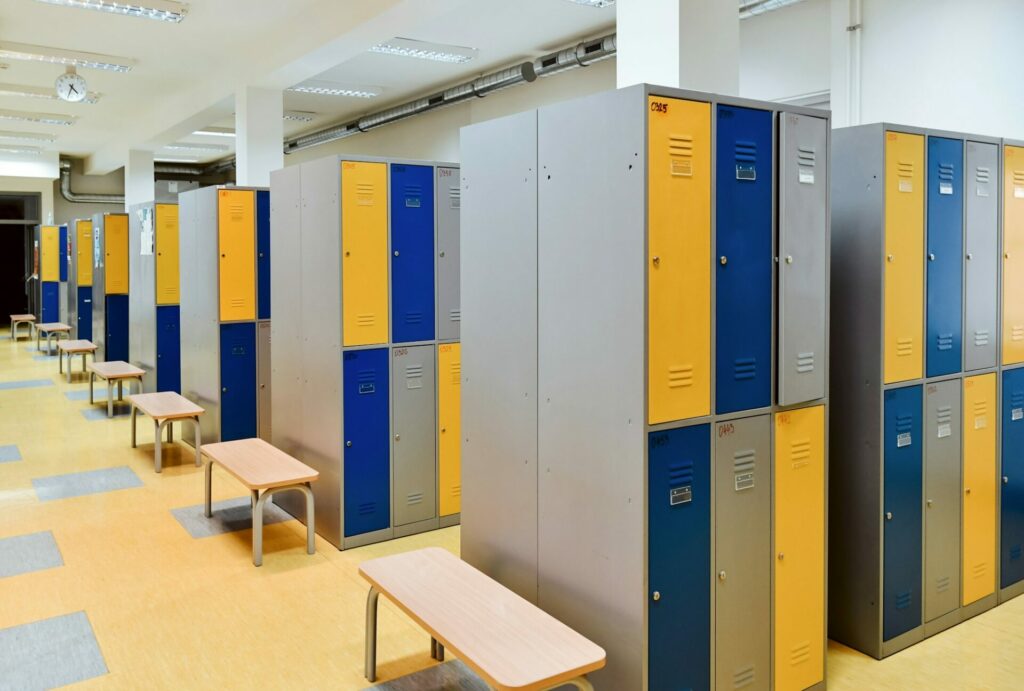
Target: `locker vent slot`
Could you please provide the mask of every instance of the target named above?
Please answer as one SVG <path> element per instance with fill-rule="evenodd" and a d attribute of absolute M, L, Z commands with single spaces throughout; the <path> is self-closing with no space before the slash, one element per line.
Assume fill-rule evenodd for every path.
<path fill-rule="evenodd" d="M 242 298 L 233 298 L 229 300 L 231 307 L 240 307 L 245 304 L 245 300 Z"/>
<path fill-rule="evenodd" d="M 945 576 L 937 579 L 935 584 L 937 593 L 941 593 L 945 592 L 949 590 L 951 584 L 951 580 L 949 576 Z"/>
<path fill-rule="evenodd" d="M 357 390 L 360 395 L 374 394 L 376 385 L 376 369 L 370 369 L 368 370 L 362 370 L 358 371 L 356 376 Z"/>
<path fill-rule="evenodd" d="M 450 208 L 455 209 L 461 209 L 461 189 L 457 187 L 453 187 L 449 189 L 449 202 Z"/>
<path fill-rule="evenodd" d="M 1014 170 L 1012 174 L 1013 176 L 1013 181 L 1015 186 L 1019 186 L 1024 185 L 1024 170 Z"/>
<path fill-rule="evenodd" d="M 750 380 L 755 379 L 757 375 L 756 366 L 756 358 L 739 358 L 734 361 L 734 380 Z"/>
<path fill-rule="evenodd" d="M 974 401 L 973 407 L 975 417 L 987 415 L 987 401 L 985 400 Z"/>
<path fill-rule="evenodd" d="M 757 177 L 756 173 L 757 151 L 757 142 L 740 140 L 735 143 L 735 157 L 736 179 L 743 181 L 755 181 Z"/>
<path fill-rule="evenodd" d="M 363 327 L 372 327 L 375 323 L 375 314 L 361 314 L 357 316 L 356 321 L 358 326 Z"/>
<path fill-rule="evenodd" d="M 358 206 L 374 206 L 375 204 L 376 194 L 375 185 L 371 183 L 364 183 L 356 183 L 356 201 Z"/>
<path fill-rule="evenodd" d="M 913 162 L 898 161 L 897 166 L 897 171 L 898 177 L 906 179 L 912 179 L 914 175 L 914 171 L 915 167 Z"/>
<path fill-rule="evenodd" d="M 461 497 L 461 485 L 454 485 L 451 489 L 450 493 L 453 498 Z"/>
<path fill-rule="evenodd" d="M 896 338 L 896 355 L 899 357 L 907 357 L 912 355 L 914 351 L 913 343 L 914 339 L 910 337 Z"/>
<path fill-rule="evenodd" d="M 405 317 L 405 322 L 408 324 L 418 324 L 422 323 L 423 319 L 423 313 L 420 311 L 407 311 Z"/>
<path fill-rule="evenodd" d="M 943 181 L 953 182 L 954 178 L 954 164 L 940 163 L 938 167 L 938 178 Z"/>
<path fill-rule="evenodd" d="M 913 599 L 912 590 L 908 590 L 896 594 L 895 599 L 895 608 L 898 610 L 906 609 L 910 607 Z"/>
<path fill-rule="evenodd" d="M 797 354 L 796 359 L 796 371 L 799 373 L 809 373 L 814 371 L 815 367 L 815 352 L 802 352 Z"/>
<path fill-rule="evenodd" d="M 739 689 L 749 686 L 755 682 L 755 674 L 754 665 L 750 666 L 738 669 L 734 672 L 733 681 L 733 689 Z"/>
<path fill-rule="evenodd" d="M 376 502 L 368 502 L 359 504 L 358 509 L 359 515 L 373 515 L 376 511 Z"/>
<path fill-rule="evenodd" d="M 694 152 L 694 141 L 692 135 L 669 135 L 670 175 L 677 176 L 693 177 L 693 165 L 692 160 Z"/>
<path fill-rule="evenodd" d="M 896 415 L 896 431 L 899 433 L 908 433 L 912 431 L 913 425 L 913 417 L 910 415 Z"/>
<path fill-rule="evenodd" d="M 423 190 L 421 185 L 404 185 L 404 203 L 407 208 L 420 208 L 422 205 Z"/>
<path fill-rule="evenodd" d="M 455 322 L 461 322 L 461 310 L 457 308 L 450 310 L 450 321 Z"/>
<path fill-rule="evenodd" d="M 1011 547 L 1010 552 L 1010 559 L 1015 560 L 1020 559 L 1024 550 L 1020 544 L 1018 544 Z"/>
<path fill-rule="evenodd" d="M 755 486 L 755 474 L 756 452 L 752 449 L 738 451 L 734 455 L 734 488 L 737 492 L 754 488 Z"/>
<path fill-rule="evenodd" d="M 694 369 L 692 365 L 679 365 L 675 366 L 670 366 L 668 370 L 668 384 L 669 388 L 681 388 L 693 386 L 694 381 Z"/>
<path fill-rule="evenodd" d="M 811 455 L 811 444 L 810 439 L 805 438 L 792 441 L 790 448 L 790 461 L 794 470 L 802 468 L 809 464 Z"/>
<path fill-rule="evenodd" d="M 798 164 L 803 167 L 814 167 L 816 163 L 816 151 L 812 148 L 798 147 L 797 158 L 798 156 Z"/>
<path fill-rule="evenodd" d="M 228 203 L 228 212 L 232 221 L 239 221 L 244 213 L 244 205 L 236 201 Z"/>
<path fill-rule="evenodd" d="M 980 562 L 975 564 L 972 568 L 972 575 L 975 580 L 983 579 L 987 576 L 988 566 L 987 562 Z"/>
<path fill-rule="evenodd" d="M 792 647 L 790 653 L 790 664 L 795 667 L 807 663 L 810 659 L 810 641 L 804 641 Z"/>
<path fill-rule="evenodd" d="M 1011 335 L 1011 340 L 1016 341 L 1024 340 L 1024 325 L 1017 324 L 1012 326 Z"/>
<path fill-rule="evenodd" d="M 461 375 L 461 362 L 455 362 L 450 365 L 450 372 L 451 380 L 452 384 L 456 386 L 460 385 Z"/>
<path fill-rule="evenodd" d="M 409 493 L 407 496 L 407 505 L 411 506 L 422 503 L 424 494 L 421 492 L 417 492 L 413 493 Z"/>
<path fill-rule="evenodd" d="M 692 461 L 685 461 L 673 464 L 669 466 L 669 483 L 670 487 L 679 487 L 692 484 L 694 479 L 694 465 Z"/>
<path fill-rule="evenodd" d="M 988 184 L 990 181 L 990 168 L 980 166 L 976 168 L 976 182 L 980 184 Z"/>
<path fill-rule="evenodd" d="M 423 387 L 423 369 L 422 365 L 406 365 L 406 383 L 407 389 L 419 389 Z"/>
<path fill-rule="evenodd" d="M 938 425 L 950 424 L 952 419 L 952 410 L 951 406 L 942 406 L 936 409 L 936 415 Z"/>
<path fill-rule="evenodd" d="M 1013 391 L 1010 396 L 1011 408 L 1016 408 L 1024 406 L 1024 391 Z"/>
<path fill-rule="evenodd" d="M 953 346 L 953 333 L 942 333 L 937 335 L 937 349 L 940 351 L 944 351 L 951 350 Z"/>
<path fill-rule="evenodd" d="M 975 331 L 974 338 L 974 346 L 979 347 L 987 346 L 989 343 L 989 330 L 985 329 L 979 329 Z"/>

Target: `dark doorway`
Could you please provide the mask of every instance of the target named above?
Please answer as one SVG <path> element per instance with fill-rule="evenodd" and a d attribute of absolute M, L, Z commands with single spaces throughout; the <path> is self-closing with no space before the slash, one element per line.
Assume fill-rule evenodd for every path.
<path fill-rule="evenodd" d="M 19 313 L 33 313 L 35 281 L 30 279 L 33 273 L 33 255 L 31 251 L 34 241 L 34 227 L 41 223 L 41 196 L 37 193 L 12 193 L 0 192 L 0 320 L 6 320 L 7 315 Z"/>

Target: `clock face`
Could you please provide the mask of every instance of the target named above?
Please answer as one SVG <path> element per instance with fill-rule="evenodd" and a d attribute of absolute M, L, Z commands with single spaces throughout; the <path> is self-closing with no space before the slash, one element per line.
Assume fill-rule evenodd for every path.
<path fill-rule="evenodd" d="M 73 73 L 66 73 L 59 76 L 55 83 L 57 94 L 61 99 L 71 102 L 78 102 L 85 98 L 87 93 L 87 84 L 85 79 L 80 75 Z"/>

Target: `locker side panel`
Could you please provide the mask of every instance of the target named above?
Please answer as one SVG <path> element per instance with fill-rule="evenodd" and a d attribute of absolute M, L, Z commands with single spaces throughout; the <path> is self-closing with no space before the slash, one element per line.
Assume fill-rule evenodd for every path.
<path fill-rule="evenodd" d="M 77 221 L 76 226 L 77 237 L 76 256 L 77 283 L 80 288 L 84 286 L 92 287 L 93 277 L 93 233 L 91 221 Z"/>
<path fill-rule="evenodd" d="M 41 284 L 41 310 L 40 323 L 52 323 L 60 321 L 59 288 L 59 283 L 56 281 L 43 281 Z"/>
<path fill-rule="evenodd" d="M 218 193 L 219 296 L 221 322 L 252 320 L 256 319 L 255 292 L 255 194 L 252 190 L 220 189 Z"/>
<path fill-rule="evenodd" d="M 715 649 L 716 689 L 746 688 L 765 689 L 770 688 L 771 626 L 771 416 L 765 415 L 717 424 L 715 436 L 715 564 L 716 582 L 715 609 Z"/>
<path fill-rule="evenodd" d="M 77 297 L 77 325 L 76 338 L 84 340 L 92 340 L 92 321 L 93 317 L 92 312 L 92 287 L 79 287 Z"/>
<path fill-rule="evenodd" d="M 130 363 L 144 370 L 143 387 L 149 391 L 157 391 L 158 348 L 157 295 L 156 265 L 157 261 L 155 242 L 158 220 L 154 218 L 154 204 L 146 203 L 132 206 L 129 211 L 129 268 L 133 289 L 129 295 L 129 312 L 130 316 L 129 343 Z"/>
<path fill-rule="evenodd" d="M 221 408 L 220 442 L 257 437 L 256 338 L 254 322 L 220 324 Z"/>
<path fill-rule="evenodd" d="M 963 141 L 937 137 L 928 137 L 927 189 L 927 214 L 926 371 L 929 378 L 960 371 L 962 360 L 962 299 L 963 185 Z"/>
<path fill-rule="evenodd" d="M 1003 295 L 1002 343 L 1003 365 L 1009 365 L 1024 362 L 1024 147 L 1004 146 L 1004 175 L 1003 260 Z"/>
<path fill-rule="evenodd" d="M 258 437 L 268 442 L 272 441 L 271 392 L 271 375 L 272 361 L 271 338 L 271 324 L 267 322 L 257 322 L 257 409 Z"/>
<path fill-rule="evenodd" d="M 435 332 L 434 225 L 434 210 L 433 167 L 391 163 L 390 193 L 391 259 L 392 340 L 396 343 L 433 340 Z"/>
<path fill-rule="evenodd" d="M 1000 569 L 1001 587 L 1006 588 L 1024 579 L 1024 369 L 1015 369 L 1003 372 L 1002 399 L 1002 460 L 1000 554 Z"/>
<path fill-rule="evenodd" d="M 965 238 L 966 247 L 964 267 L 965 292 L 964 337 L 964 369 L 968 371 L 997 366 L 998 331 L 999 213 L 999 153 L 997 144 L 967 142 L 965 181 L 966 231 Z"/>
<path fill-rule="evenodd" d="M 710 351 L 711 153 L 710 104 L 650 96 L 648 113 L 648 423 L 655 424 L 710 414 Z"/>
<path fill-rule="evenodd" d="M 826 304 L 828 299 L 826 271 L 828 260 L 828 208 L 829 170 L 826 120 L 797 114 L 783 113 L 779 117 L 780 140 L 779 149 L 779 212 L 778 387 L 778 403 L 785 406 L 824 397 L 826 373 Z"/>
<path fill-rule="evenodd" d="M 346 537 L 388 528 L 390 524 L 390 473 L 388 383 L 388 349 L 381 349 L 343 352 L 344 443 L 344 528 Z"/>
<path fill-rule="evenodd" d="M 716 306 L 715 406 L 718 414 L 768 406 L 771 402 L 772 302 L 773 254 L 773 114 L 768 111 L 719 105 L 717 109 L 716 162 Z"/>
<path fill-rule="evenodd" d="M 924 619 L 927 623 L 954 610 L 960 605 L 960 536 L 961 514 L 960 490 L 961 480 L 961 384 L 956 379 L 926 385 L 925 396 L 924 453 L 925 523 L 924 553 L 925 557 Z"/>
<path fill-rule="evenodd" d="M 824 681 L 825 559 L 825 409 L 823 405 L 775 414 L 775 557 L 774 630 L 775 640 L 774 689 L 805 689 Z"/>
<path fill-rule="evenodd" d="M 68 281 L 68 229 L 66 225 L 61 225 L 59 229 L 58 245 L 59 251 L 59 281 L 64 282 Z"/>
<path fill-rule="evenodd" d="M 156 204 L 155 209 L 156 291 L 156 305 L 178 305 L 180 301 L 180 265 L 179 210 L 177 204 Z"/>
<path fill-rule="evenodd" d="M 461 306 L 460 295 L 460 224 L 461 193 L 459 182 L 460 169 L 440 166 L 436 168 L 436 184 L 437 255 L 437 338 L 443 341 L 451 341 L 460 339 Z"/>
<path fill-rule="evenodd" d="M 885 167 L 885 256 L 881 258 L 885 266 L 884 285 L 884 382 L 888 384 L 922 377 L 924 349 L 922 345 L 924 329 L 923 317 L 924 289 L 922 258 L 924 247 L 924 136 L 886 131 Z"/>
<path fill-rule="evenodd" d="M 41 232 L 40 251 L 41 255 L 40 266 L 40 281 L 45 282 L 58 282 L 60 278 L 59 253 L 59 228 L 55 226 L 41 226 Z"/>
<path fill-rule="evenodd" d="M 922 624 L 922 508 L 922 391 L 919 385 L 885 391 L 884 396 L 884 544 L 883 557 L 883 640 L 889 640 Z"/>
<path fill-rule="evenodd" d="M 710 429 L 707 423 L 668 431 L 650 433 L 648 444 L 648 689 L 704 689 L 710 686 L 710 595 L 708 585 L 710 566 Z"/>
<path fill-rule="evenodd" d="M 436 402 L 435 349 L 433 344 L 408 348 L 398 347 L 392 350 L 392 377 L 394 474 L 393 487 L 394 525 L 400 526 L 436 517 Z"/>
<path fill-rule="evenodd" d="M 438 346 L 438 463 L 438 487 L 439 515 L 443 517 L 460 513 L 461 507 L 461 343 L 449 343 Z"/>
<path fill-rule="evenodd" d="M 257 318 L 261 320 L 267 320 L 271 318 L 271 285 L 270 192 L 266 190 L 256 190 L 256 256 L 257 265 L 256 269 L 257 291 Z"/>
<path fill-rule="evenodd" d="M 962 605 L 967 605 L 993 593 L 996 587 L 996 440 L 996 426 L 998 419 L 996 391 L 996 373 L 964 378 L 963 515 Z"/>
<path fill-rule="evenodd" d="M 94 356 L 99 360 L 105 360 L 106 351 L 106 303 L 105 288 L 106 282 L 104 273 L 105 247 L 103 228 L 104 215 L 96 214 L 92 225 L 93 231 L 92 263 L 93 269 L 93 297 L 92 307 L 93 323 L 92 328 L 93 342 L 99 347 Z"/>
<path fill-rule="evenodd" d="M 180 329 L 180 307 L 176 305 L 156 306 L 156 356 L 157 360 L 156 375 L 156 390 L 161 392 L 168 391 L 181 392 L 181 352 Z"/>
<path fill-rule="evenodd" d="M 129 291 L 129 226 L 127 214 L 106 214 L 104 222 L 105 256 L 105 291 L 107 295 L 127 295 Z"/>
<path fill-rule="evenodd" d="M 389 333 L 388 310 L 388 261 L 387 252 L 388 238 L 387 175 L 386 164 L 343 161 L 341 174 L 343 341 L 344 346 L 379 344 L 387 342 Z"/>

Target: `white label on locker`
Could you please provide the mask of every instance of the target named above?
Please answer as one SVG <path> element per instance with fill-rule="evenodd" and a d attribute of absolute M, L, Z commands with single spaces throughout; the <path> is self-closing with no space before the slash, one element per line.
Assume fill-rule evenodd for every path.
<path fill-rule="evenodd" d="M 948 182 L 939 182 L 939 191 L 940 195 L 953 195 L 953 187 L 952 183 Z"/>
<path fill-rule="evenodd" d="M 371 394 L 375 393 L 375 384 L 371 383 L 360 383 L 358 387 L 358 392 L 360 395 Z"/>
<path fill-rule="evenodd" d="M 985 186 L 977 186 L 976 191 L 976 196 L 981 197 L 989 197 L 990 195 L 988 188 Z"/>
<path fill-rule="evenodd" d="M 1024 187 L 1020 186 L 1014 186 L 1014 198 L 1024 198 Z"/>
<path fill-rule="evenodd" d="M 913 183 L 911 180 L 901 179 L 898 186 L 899 192 L 904 193 L 913 193 Z"/>
<path fill-rule="evenodd" d="M 799 182 L 802 184 L 815 184 L 815 174 L 813 170 L 809 170 L 799 169 Z"/>
<path fill-rule="evenodd" d="M 912 445 L 912 437 L 911 433 L 907 432 L 908 433 L 902 433 L 897 436 L 897 447 L 901 448 Z"/>
<path fill-rule="evenodd" d="M 1024 408 L 1013 408 L 1011 412 L 1011 420 L 1016 421 L 1024 419 Z"/>
<path fill-rule="evenodd" d="M 736 179 L 744 181 L 756 181 L 757 177 L 755 165 L 750 165 L 738 164 L 736 167 Z"/>
<path fill-rule="evenodd" d="M 979 429 L 983 429 L 987 427 L 987 416 L 979 416 L 975 418 L 974 425 L 974 429 L 978 430 Z"/>
<path fill-rule="evenodd" d="M 670 489 L 670 505 L 673 506 L 680 504 L 692 502 L 692 487 L 688 485 L 683 487 Z"/>
<path fill-rule="evenodd" d="M 408 208 L 420 208 L 421 204 L 420 198 L 416 197 L 405 197 L 405 206 Z"/>
<path fill-rule="evenodd" d="M 671 159 L 671 167 L 670 171 L 672 175 L 679 176 L 692 176 L 692 162 L 688 159 Z"/>
<path fill-rule="evenodd" d="M 951 436 L 951 427 L 950 423 L 944 423 L 938 425 L 937 430 L 937 438 L 943 438 Z"/>
<path fill-rule="evenodd" d="M 754 473 L 750 473 L 744 473 L 735 475 L 735 491 L 740 491 L 755 488 L 755 482 Z"/>

